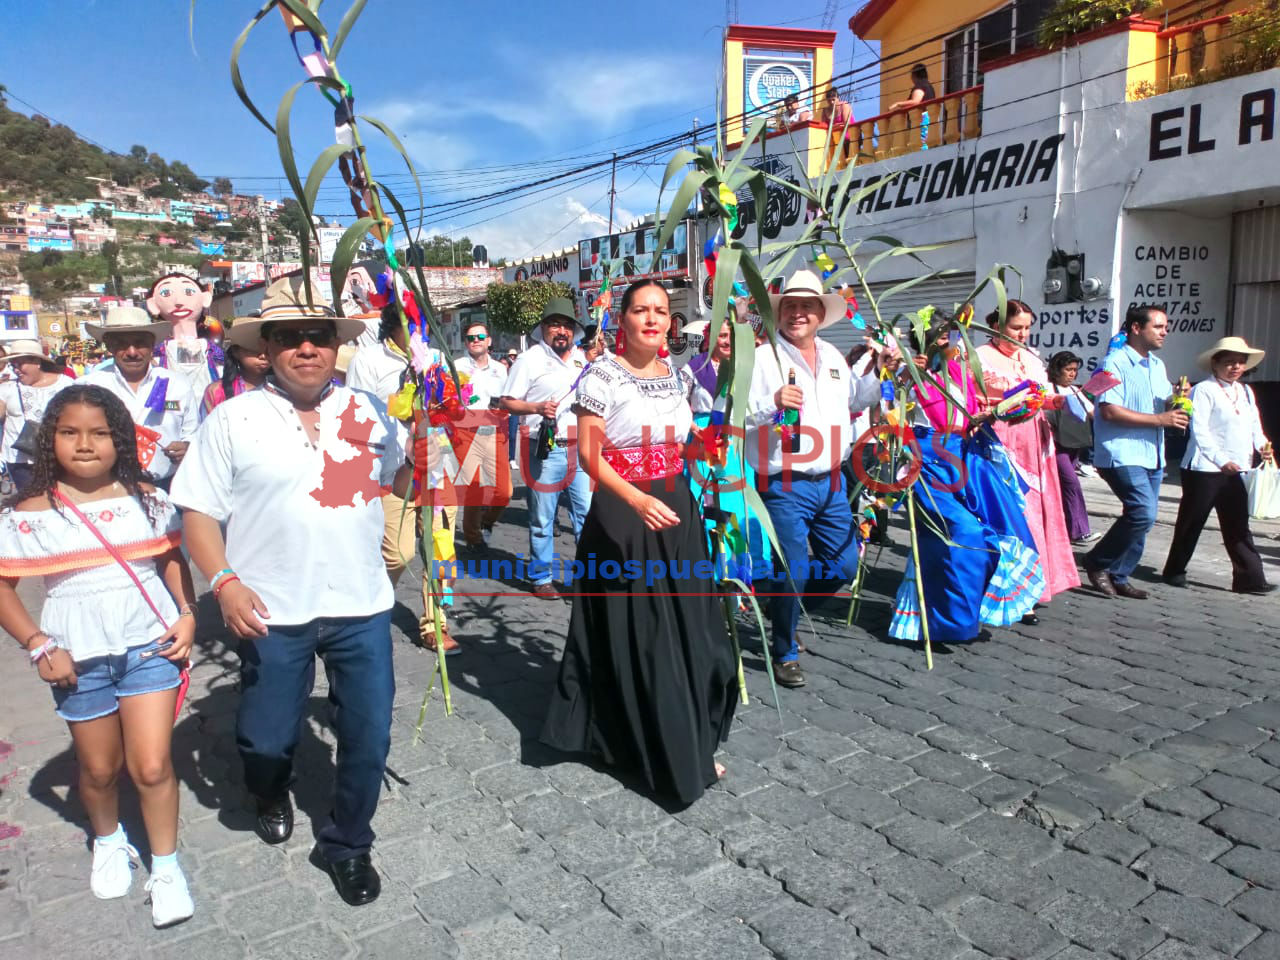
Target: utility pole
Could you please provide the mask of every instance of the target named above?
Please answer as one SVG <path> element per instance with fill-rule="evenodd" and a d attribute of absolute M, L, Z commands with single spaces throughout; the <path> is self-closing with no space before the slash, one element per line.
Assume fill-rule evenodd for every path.
<path fill-rule="evenodd" d="M 692 145 L 696 153 L 698 142 L 697 136 L 698 132 L 698 119 L 695 115 L 693 119 L 693 124 L 691 133 L 692 137 Z"/>
<path fill-rule="evenodd" d="M 612 236 L 614 216 L 614 210 L 616 190 L 616 169 L 617 155 L 615 151 L 612 158 L 610 197 L 609 224 L 608 233 Z"/>

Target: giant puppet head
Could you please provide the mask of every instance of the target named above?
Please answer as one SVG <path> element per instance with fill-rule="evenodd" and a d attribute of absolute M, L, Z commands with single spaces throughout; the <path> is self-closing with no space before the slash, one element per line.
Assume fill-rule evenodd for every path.
<path fill-rule="evenodd" d="M 172 335 L 162 344 L 157 344 L 157 356 L 161 365 L 186 375 L 199 392 L 220 377 L 224 356 L 218 341 L 221 337 L 221 325 L 211 318 L 207 325 L 204 319 L 205 312 L 212 302 L 212 290 L 207 290 L 196 280 L 182 273 L 169 273 L 156 280 L 150 288 L 146 301 L 147 308 L 158 320 L 168 324 Z"/>
<path fill-rule="evenodd" d="M 160 320 L 170 323 L 175 339 L 196 339 L 201 335 L 200 322 L 212 301 L 212 290 L 205 290 L 198 281 L 180 273 L 170 273 L 159 278 L 152 284 L 145 303 L 149 311 Z"/>

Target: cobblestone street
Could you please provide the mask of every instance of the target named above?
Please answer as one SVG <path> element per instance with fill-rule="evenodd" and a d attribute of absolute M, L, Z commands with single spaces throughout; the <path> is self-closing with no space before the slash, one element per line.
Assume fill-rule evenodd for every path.
<path fill-rule="evenodd" d="M 697 804 L 674 816 L 598 769 L 565 760 L 536 744 L 568 619 L 569 604 L 516 596 L 459 599 L 452 619 L 464 652 L 449 659 L 455 714 L 446 719 L 437 683 L 419 742 L 413 736 L 433 659 L 406 640 L 416 629 L 415 581 L 405 576 L 396 613 L 397 708 L 374 860 L 385 876 L 382 897 L 370 907 L 348 908 L 310 860 L 313 820 L 326 810 L 334 761 L 323 681 L 318 684 L 297 765 L 298 827 L 288 844 L 268 848 L 252 834 L 234 742 L 237 667 L 210 596 L 202 596 L 196 668 L 173 748 L 182 792 L 181 854 L 198 908 L 190 923 L 153 931 L 140 869 L 125 900 L 97 901 L 89 894 L 85 820 L 76 797 L 70 740 L 43 687 L 10 647 L 0 690 L 0 959 L 105 958 L 596 958 L 889 958 L 893 960 L 1079 960 L 1110 955 L 1128 960 L 1273 960 L 1280 955 L 1280 602 L 1228 593 L 1230 570 L 1214 522 L 1206 530 L 1185 591 L 1158 583 L 1179 491 L 1170 484 L 1137 581 L 1153 593 L 1149 601 L 1107 601 L 1086 589 L 1056 598 L 1036 626 L 994 631 L 991 641 L 937 652 L 931 673 L 921 652 L 883 639 L 905 555 L 901 522 L 872 572 L 857 626 L 844 627 L 847 598 L 818 606 L 804 662 L 808 687 L 781 691 L 782 717 L 774 709 L 756 632 L 743 626 L 750 707 L 742 707 L 723 756 L 729 775 Z M 494 555 L 528 550 L 520 494 L 493 539 Z M 1280 522 L 1253 525 L 1271 579 L 1280 581 Z M 1104 530 L 1116 503 L 1099 480 L 1085 483 L 1095 529 Z M 134 843 L 145 840 L 132 787 L 124 788 L 124 819 Z M 560 552 L 573 552 L 562 528 Z"/>

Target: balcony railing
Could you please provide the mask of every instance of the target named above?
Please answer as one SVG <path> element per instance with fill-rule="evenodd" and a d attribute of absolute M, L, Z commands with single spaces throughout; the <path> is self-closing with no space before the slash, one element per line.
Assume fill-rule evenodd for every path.
<path fill-rule="evenodd" d="M 1250 11 L 1240 11 L 1190 23 L 1177 25 L 1157 32 L 1156 89 L 1145 89 L 1142 84 L 1133 93 L 1134 98 L 1163 93 L 1265 68 L 1273 63 L 1250 63 L 1251 56 L 1239 57 L 1243 50 L 1240 37 L 1250 31 L 1240 14 L 1250 15 Z"/>
<path fill-rule="evenodd" d="M 866 164 L 960 141 L 977 139 L 981 133 L 981 108 L 982 86 L 975 86 L 864 120 L 856 120 L 849 125 L 847 143 L 837 162 L 842 169 L 849 163 Z M 832 133 L 834 141 L 828 156 L 839 153 L 840 130 Z"/>

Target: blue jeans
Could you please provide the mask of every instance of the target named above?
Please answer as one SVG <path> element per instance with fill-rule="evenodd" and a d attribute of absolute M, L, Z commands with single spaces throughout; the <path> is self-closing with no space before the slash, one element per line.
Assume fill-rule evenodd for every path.
<path fill-rule="evenodd" d="M 795 474 L 786 480 L 782 474 L 769 477 L 769 486 L 760 495 L 768 510 L 790 577 L 778 564 L 772 581 L 767 581 L 766 593 L 777 594 L 771 598 L 771 646 L 775 660 L 786 662 L 798 659 L 798 649 L 795 637 L 802 609 L 801 597 L 832 595 L 852 578 L 857 569 L 858 555 L 852 514 L 842 473 L 814 476 Z M 813 549 L 813 561 L 809 559 L 809 547 Z M 838 488 L 832 489 L 833 479 L 838 482 Z"/>
<path fill-rule="evenodd" d="M 390 743 L 390 725 L 395 688 L 390 629 L 390 610 L 366 617 L 318 619 L 302 625 L 269 627 L 266 637 L 241 641 L 241 698 L 237 727 L 237 743 L 243 761 L 246 787 L 254 796 L 271 800 L 285 795 L 292 776 L 292 760 L 305 720 L 306 707 L 314 683 L 316 655 L 323 660 L 329 682 L 334 725 L 337 732 L 337 764 L 333 812 L 316 837 L 318 848 L 326 859 L 334 863 L 369 851 L 374 838 L 370 823 L 376 809 Z"/>
<path fill-rule="evenodd" d="M 1098 467 L 1099 474 L 1108 484 L 1122 504 L 1122 514 L 1098 543 L 1083 558 L 1085 569 L 1108 571 L 1116 584 L 1126 583 L 1142 557 L 1146 536 L 1156 520 L 1163 470 L 1131 466 Z"/>
<path fill-rule="evenodd" d="M 530 520 L 530 556 L 529 577 L 536 587 L 552 581 L 556 515 L 561 491 L 567 491 L 575 540 L 579 537 L 591 500 L 590 478 L 578 462 L 576 444 L 571 447 L 556 445 L 545 460 L 538 460 L 533 456 L 537 439 L 531 439 L 527 450 L 528 474 L 526 479 Z"/>

